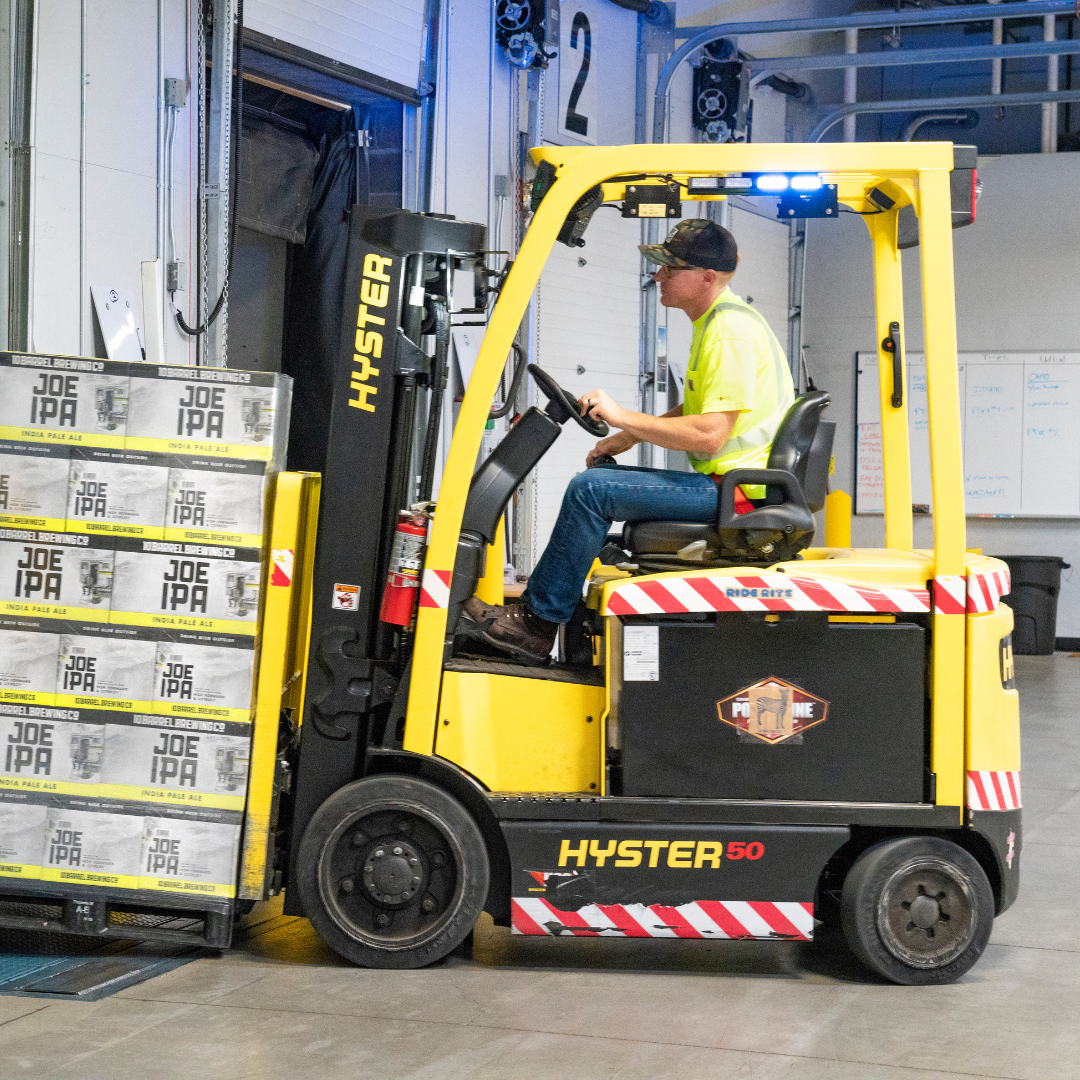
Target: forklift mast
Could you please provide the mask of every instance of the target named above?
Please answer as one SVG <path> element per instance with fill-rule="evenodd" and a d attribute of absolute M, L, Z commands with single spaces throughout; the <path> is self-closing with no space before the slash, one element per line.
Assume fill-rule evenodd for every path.
<path fill-rule="evenodd" d="M 377 618 L 398 512 L 430 498 L 443 393 L 447 380 L 451 294 L 454 266 L 484 258 L 485 226 L 436 215 L 373 211 L 354 206 L 350 218 L 343 320 L 335 359 L 327 457 L 323 475 L 312 592 L 311 645 L 292 826 L 292 862 L 308 819 L 325 799 L 357 775 L 366 744 L 379 743 L 403 721 L 405 680 L 400 678 L 408 643 L 408 630 L 398 633 Z M 415 435 L 424 397 L 428 402 L 422 440 Z M 435 356 L 421 348 L 424 335 L 436 335 Z M 365 730 L 378 721 L 380 732 Z"/>

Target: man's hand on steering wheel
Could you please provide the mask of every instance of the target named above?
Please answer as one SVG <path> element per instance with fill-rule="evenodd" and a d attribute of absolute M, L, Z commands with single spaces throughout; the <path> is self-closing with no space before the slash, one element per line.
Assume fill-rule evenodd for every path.
<path fill-rule="evenodd" d="M 605 391 L 598 389 L 583 395 L 578 401 L 582 416 L 608 423 L 611 427 L 622 427 L 620 420 L 627 411 L 615 403 Z"/>

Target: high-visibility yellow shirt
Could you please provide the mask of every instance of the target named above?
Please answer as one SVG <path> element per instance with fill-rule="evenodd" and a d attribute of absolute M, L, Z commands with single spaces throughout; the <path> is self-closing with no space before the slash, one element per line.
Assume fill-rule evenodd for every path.
<path fill-rule="evenodd" d="M 731 436 L 714 458 L 689 452 L 689 460 L 696 471 L 706 474 L 723 474 L 735 468 L 765 468 L 772 441 L 780 424 L 794 400 L 793 382 L 784 351 L 764 317 L 726 287 L 707 312 L 695 321 L 684 394 L 683 415 L 736 411 L 740 412 Z"/>

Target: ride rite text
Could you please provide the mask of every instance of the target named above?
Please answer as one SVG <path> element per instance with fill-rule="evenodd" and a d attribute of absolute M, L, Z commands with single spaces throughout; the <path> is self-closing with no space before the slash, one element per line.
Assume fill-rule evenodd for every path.
<path fill-rule="evenodd" d="M 197 434 L 207 438 L 222 438 L 224 425 L 225 389 L 222 387 L 199 385 L 188 383 L 184 388 L 187 394 L 179 401 L 177 435 L 191 437 Z"/>

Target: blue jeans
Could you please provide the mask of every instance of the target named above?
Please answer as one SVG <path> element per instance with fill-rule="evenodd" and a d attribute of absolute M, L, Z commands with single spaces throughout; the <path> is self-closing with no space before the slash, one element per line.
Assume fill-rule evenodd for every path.
<path fill-rule="evenodd" d="M 719 491 L 708 475 L 605 464 L 577 474 L 570 482 L 548 544 L 531 575 L 523 598 L 528 609 L 536 616 L 554 623 L 567 623 L 582 595 L 582 588 L 589 569 L 602 548 L 612 521 L 661 520 L 692 522 L 715 521 Z"/>

